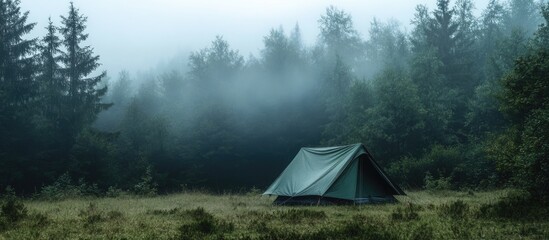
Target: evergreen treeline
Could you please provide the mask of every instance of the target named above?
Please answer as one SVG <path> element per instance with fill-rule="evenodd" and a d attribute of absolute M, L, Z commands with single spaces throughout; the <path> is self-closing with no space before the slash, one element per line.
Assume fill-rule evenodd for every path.
<path fill-rule="evenodd" d="M 408 188 L 484 188 L 510 186 L 525 188 L 538 197 L 549 196 L 544 185 L 549 184 L 549 26 L 549 5 L 531 0 L 491 0 L 480 16 L 473 15 L 473 0 L 438 0 L 435 10 L 417 5 L 411 31 L 406 31 L 397 23 L 374 20 L 365 39 L 353 25 L 352 15 L 329 6 L 318 21 L 320 31 L 318 42 L 312 46 L 303 45 L 298 24 L 288 34 L 282 27 L 273 29 L 263 38 L 264 46 L 259 55 L 245 58 L 220 36 L 214 39 L 209 46 L 190 55 L 185 65 L 169 70 L 138 75 L 122 72 L 114 81 L 107 81 L 106 73 L 99 71 L 99 58 L 87 44 L 86 19 L 71 3 L 67 15 L 61 17 L 61 26 L 54 26 L 50 19 L 46 36 L 40 39 L 26 39 L 35 24 L 27 23 L 27 13 L 19 10 L 19 0 L 0 0 L 0 190 L 10 186 L 24 194 L 31 194 L 53 183 L 79 181 L 104 191 L 110 187 L 132 190 L 148 185 L 163 192 L 198 187 L 220 190 L 267 186 L 286 166 L 301 146 L 337 145 L 362 142 L 396 181 Z"/>

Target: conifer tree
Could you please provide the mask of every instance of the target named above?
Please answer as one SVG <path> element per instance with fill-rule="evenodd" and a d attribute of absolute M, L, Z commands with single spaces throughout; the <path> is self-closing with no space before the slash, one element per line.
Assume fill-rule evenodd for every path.
<path fill-rule="evenodd" d="M 24 177 L 30 157 L 28 149 L 32 149 L 32 124 L 31 124 L 33 105 L 36 95 L 36 88 L 34 82 L 34 58 L 32 54 L 35 43 L 35 39 L 25 39 L 25 35 L 33 29 L 35 23 L 27 23 L 28 12 L 20 12 L 20 0 L 0 0 L 0 160 L 0 188 L 3 189 L 8 185 L 18 188 L 28 182 Z"/>
<path fill-rule="evenodd" d="M 52 127 L 57 128 L 60 123 L 63 99 L 66 94 L 66 84 L 61 75 L 60 57 L 61 49 L 60 51 L 61 42 L 60 38 L 56 35 L 57 29 L 49 18 L 48 26 L 46 27 L 47 33 L 41 40 L 39 50 L 40 48 L 39 62 L 40 66 L 38 79 L 40 88 L 41 108 L 42 114 Z"/>
<path fill-rule="evenodd" d="M 62 43 L 65 48 L 65 52 L 61 56 L 61 60 L 65 67 L 63 70 L 63 75 L 68 83 L 67 94 L 67 107 L 66 111 L 69 129 L 67 133 L 72 138 L 81 130 L 93 122 L 99 112 L 108 108 L 110 104 L 101 103 L 101 97 L 105 95 L 107 88 L 98 86 L 102 79 L 106 76 L 106 71 L 94 76 L 90 76 L 100 65 L 98 55 L 94 55 L 93 50 L 90 46 L 83 46 L 83 42 L 88 38 L 88 34 L 85 33 L 87 18 L 79 13 L 79 11 L 71 2 L 67 16 L 61 16 L 62 20 L 62 27 L 59 29 L 63 37 Z"/>

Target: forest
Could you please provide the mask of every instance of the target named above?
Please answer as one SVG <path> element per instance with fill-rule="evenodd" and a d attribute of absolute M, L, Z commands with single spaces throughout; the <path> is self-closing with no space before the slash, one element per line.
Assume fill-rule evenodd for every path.
<path fill-rule="evenodd" d="M 243 56 L 221 36 L 204 43 L 204 48 L 193 51 L 183 64 L 141 74 L 127 72 L 109 73 L 102 71 L 101 59 L 88 44 L 87 19 L 101 16 L 84 16 L 72 2 L 56 26 L 50 18 L 46 34 L 40 38 L 28 37 L 36 24 L 27 20 L 29 12 L 20 8 L 20 0 L 0 0 L 0 193 L 12 192 L 20 196 L 57 197 L 64 194 L 101 196 L 118 192 L 152 195 L 199 189 L 220 193 L 266 188 L 288 164 L 301 147 L 335 146 L 362 142 L 391 178 L 405 189 L 474 190 L 498 189 L 511 187 L 528 191 L 534 200 L 545 203 L 549 200 L 549 97 L 549 3 L 530 0 L 490 0 L 488 6 L 475 16 L 473 0 L 438 0 L 434 9 L 418 4 L 409 31 L 397 22 L 373 19 L 368 32 L 358 32 L 353 23 L 353 15 L 330 5 L 318 19 L 319 37 L 314 45 L 303 44 L 299 24 L 291 29 L 273 28 L 263 36 L 254 36 L 265 44 L 258 55 Z"/>

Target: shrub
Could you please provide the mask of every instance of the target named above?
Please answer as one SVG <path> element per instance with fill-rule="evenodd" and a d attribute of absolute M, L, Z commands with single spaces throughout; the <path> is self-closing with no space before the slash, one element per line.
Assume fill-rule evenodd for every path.
<path fill-rule="evenodd" d="M 541 212 L 538 211 L 537 214 L 533 210 L 536 205 L 533 202 L 530 194 L 526 191 L 513 190 L 507 193 L 505 196 L 494 203 L 484 204 L 481 205 L 477 213 L 477 216 L 483 218 L 507 218 L 511 219 L 522 218 L 529 218 L 539 216 Z"/>
<path fill-rule="evenodd" d="M 459 164 L 464 162 L 463 154 L 458 148 L 457 146 L 451 146 L 433 145 L 419 158 L 414 158 L 406 156 L 391 164 L 388 169 L 389 175 L 394 176 L 396 181 L 402 184 L 402 185 L 414 188 L 424 186 L 426 185 L 427 172 L 439 174 L 435 177 L 428 180 L 435 180 L 434 185 L 430 185 L 436 190 L 441 188 L 445 190 L 450 188 L 450 182 L 451 178 L 449 178 L 456 169 Z"/>
<path fill-rule="evenodd" d="M 115 198 L 128 194 L 126 192 L 121 189 L 111 186 L 110 186 L 105 194 L 106 197 Z"/>
<path fill-rule="evenodd" d="M 262 192 L 262 190 L 258 188 L 256 188 L 255 186 L 251 188 L 246 194 L 248 196 L 261 196 Z"/>
<path fill-rule="evenodd" d="M 466 218 L 469 214 L 469 205 L 461 200 L 456 201 L 449 204 L 444 204 L 440 206 L 438 210 L 439 216 L 448 217 L 454 219 L 462 219 Z"/>
<path fill-rule="evenodd" d="M 101 192 L 96 184 L 87 184 L 83 179 L 79 179 L 78 183 L 74 183 L 68 173 L 65 173 L 58 178 L 55 182 L 50 185 L 42 187 L 40 192 L 37 197 L 48 200 L 58 200 L 70 198 L 77 198 L 85 196 L 100 196 Z"/>
<path fill-rule="evenodd" d="M 190 223 L 187 223 L 182 225 L 179 229 L 179 239 L 202 239 L 206 236 L 214 234 L 221 234 L 231 232 L 234 230 L 234 224 L 216 218 L 211 214 L 205 211 L 202 207 L 194 209 L 183 212 L 194 220 Z"/>
<path fill-rule="evenodd" d="M 133 190 L 135 194 L 142 196 L 155 196 L 157 193 L 157 185 L 153 180 L 152 174 L 152 170 L 150 166 L 149 165 L 146 169 L 145 173 L 142 177 L 140 182 L 135 185 L 134 184 Z"/>
<path fill-rule="evenodd" d="M 428 171 L 424 179 L 424 188 L 427 190 L 431 191 L 435 191 L 450 190 L 451 188 L 451 177 L 442 177 L 442 176 L 437 179 L 435 179 Z"/>
<path fill-rule="evenodd" d="M 22 202 L 19 201 L 15 196 L 11 194 L 7 194 L 4 201 L 0 207 L 0 231 L 5 230 L 12 226 L 21 220 L 27 217 L 27 209 Z"/>
<path fill-rule="evenodd" d="M 27 209 L 22 202 L 21 202 L 14 197 L 10 197 L 12 198 L 7 199 L 2 205 L 0 209 L 0 218 L 3 218 L 4 220 L 7 224 L 14 223 L 15 223 L 27 217 Z"/>

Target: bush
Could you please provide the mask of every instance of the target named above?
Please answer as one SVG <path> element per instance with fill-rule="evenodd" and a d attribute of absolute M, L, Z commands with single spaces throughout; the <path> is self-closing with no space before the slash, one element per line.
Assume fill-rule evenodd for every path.
<path fill-rule="evenodd" d="M 195 209 L 185 211 L 184 214 L 189 216 L 194 220 L 190 223 L 187 223 L 182 225 L 179 229 L 179 239 L 202 239 L 209 235 L 216 234 L 221 234 L 231 232 L 234 230 L 234 224 L 221 220 L 217 219 L 211 214 L 205 211 L 203 208 L 200 207 Z"/>
<path fill-rule="evenodd" d="M 10 224 L 15 223 L 27 217 L 27 209 L 22 202 L 21 202 L 14 197 L 5 200 L 0 209 L 0 218 L 4 219 L 5 223 Z"/>
<path fill-rule="evenodd" d="M 140 182 L 136 184 L 133 188 L 134 193 L 141 196 L 156 196 L 157 194 L 157 185 L 153 180 L 152 174 L 152 170 L 150 166 L 149 165 L 146 169 L 145 173 L 142 177 Z"/>
<path fill-rule="evenodd" d="M 51 200 L 58 200 L 70 198 L 77 198 L 85 196 L 100 196 L 100 190 L 96 184 L 90 184 L 85 183 L 83 179 L 80 179 L 77 184 L 74 183 L 68 173 L 65 173 L 58 178 L 55 182 L 50 185 L 42 187 L 40 192 L 37 197 L 42 199 Z"/>
<path fill-rule="evenodd" d="M 431 178 L 431 183 L 436 185 L 431 185 L 428 187 L 434 187 L 436 191 L 439 188 L 448 189 L 451 187 L 450 183 L 452 179 L 450 177 L 458 167 L 461 162 L 462 164 L 465 160 L 457 146 L 450 146 L 434 145 L 419 158 L 404 157 L 390 165 L 388 169 L 389 175 L 394 176 L 396 181 L 404 185 L 412 188 L 426 186 L 426 179 L 429 174 L 427 172 L 439 174 L 435 178 Z"/>
<path fill-rule="evenodd" d="M 527 218 L 531 218 L 543 215 L 543 213 L 539 211 L 534 211 L 537 206 L 532 200 L 531 195 L 526 191 L 515 190 L 509 192 L 502 198 L 494 203 L 486 204 L 482 204 L 477 212 L 477 216 L 481 218 L 501 218 L 510 219 Z"/>
<path fill-rule="evenodd" d="M 126 192 L 118 188 L 111 186 L 110 186 L 105 194 L 106 197 L 112 198 L 116 198 L 127 194 Z"/>
<path fill-rule="evenodd" d="M 469 214 L 469 205 L 461 200 L 456 201 L 449 204 L 444 204 L 440 206 L 438 210 L 439 216 L 452 218 L 453 219 L 462 219 L 466 218 Z"/>
<path fill-rule="evenodd" d="M 437 179 L 435 179 L 428 171 L 427 173 L 424 180 L 424 187 L 426 190 L 433 191 L 437 191 L 450 190 L 451 188 L 451 177 L 442 177 L 442 176 Z"/>

